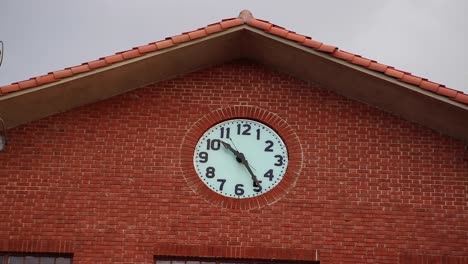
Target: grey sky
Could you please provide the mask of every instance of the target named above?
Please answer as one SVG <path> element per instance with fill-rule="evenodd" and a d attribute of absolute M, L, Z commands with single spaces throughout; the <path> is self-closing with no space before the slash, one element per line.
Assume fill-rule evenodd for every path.
<path fill-rule="evenodd" d="M 85 0 L 75 1 L 53 0 L 2 0 L 0 7 L 0 39 L 6 44 L 3 64 L 0 68 L 0 86 L 92 60 L 108 55 L 159 40 L 217 22 L 224 18 L 236 17 L 241 10 L 249 9 L 256 18 L 260 18 L 317 40 L 366 57 L 468 93 L 468 56 L 466 52 L 468 45 L 468 20 L 466 13 L 468 1 L 462 0 L 406 0 L 384 1 L 366 0 L 344 1 L 333 0 L 325 1 L 306 0 L 302 1 L 251 1 L 243 0 L 231 1 L 217 0 L 201 1 L 185 0 L 167 1 L 145 0 Z"/>

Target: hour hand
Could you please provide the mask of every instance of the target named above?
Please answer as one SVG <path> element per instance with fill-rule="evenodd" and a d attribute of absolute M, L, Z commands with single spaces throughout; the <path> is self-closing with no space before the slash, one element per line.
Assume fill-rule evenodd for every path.
<path fill-rule="evenodd" d="M 221 140 L 220 141 L 225 148 L 226 148 L 233 153 L 236 157 L 240 157 L 241 155 L 241 153 L 234 149 L 230 144 L 225 142 Z"/>

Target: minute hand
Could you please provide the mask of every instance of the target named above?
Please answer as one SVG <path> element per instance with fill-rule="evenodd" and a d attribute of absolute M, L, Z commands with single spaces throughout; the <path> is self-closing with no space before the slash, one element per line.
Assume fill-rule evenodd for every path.
<path fill-rule="evenodd" d="M 260 183 L 255 175 L 252 170 L 248 162 L 243 154 L 244 153 L 239 153 L 242 155 L 238 158 L 241 158 L 242 162 L 247 169 L 253 180 L 257 186 L 261 187 Z"/>

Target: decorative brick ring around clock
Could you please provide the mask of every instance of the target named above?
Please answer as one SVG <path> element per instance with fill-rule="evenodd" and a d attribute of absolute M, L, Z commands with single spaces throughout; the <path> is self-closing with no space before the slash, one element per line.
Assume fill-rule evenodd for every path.
<path fill-rule="evenodd" d="M 231 106 L 233 107 L 221 108 L 209 113 L 193 124 L 186 134 L 183 141 L 180 152 L 181 158 L 181 166 L 184 178 L 192 190 L 209 202 L 225 208 L 249 210 L 258 208 L 275 203 L 294 187 L 302 169 L 303 155 L 301 145 L 298 137 L 292 128 L 282 119 L 278 115 L 257 107 L 249 106 Z M 231 119 L 247 119 L 262 123 L 274 130 L 281 138 L 287 147 L 288 159 L 288 163 L 286 171 L 281 181 L 269 191 L 261 195 L 248 198 L 240 199 L 228 197 L 217 193 L 210 189 L 200 178 L 197 174 L 194 164 L 194 153 L 197 143 L 206 131 L 217 124 Z"/>

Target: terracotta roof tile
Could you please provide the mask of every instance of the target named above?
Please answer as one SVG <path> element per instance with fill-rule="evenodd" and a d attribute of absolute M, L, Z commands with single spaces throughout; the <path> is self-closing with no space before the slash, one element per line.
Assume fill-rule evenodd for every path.
<path fill-rule="evenodd" d="M 108 65 L 104 59 L 98 59 L 100 60 L 91 61 L 87 63 L 90 69 L 94 69 L 103 67 Z"/>
<path fill-rule="evenodd" d="M 31 79 L 18 82 L 18 84 L 21 90 L 24 89 L 25 89 L 37 86 L 38 84 L 36 80 L 36 78 L 31 78 Z"/>
<path fill-rule="evenodd" d="M 141 55 L 137 48 L 135 49 L 133 49 L 122 53 L 122 57 L 125 59 L 128 59 L 137 57 L 141 56 Z"/>
<path fill-rule="evenodd" d="M 73 74 L 73 72 L 69 69 L 66 69 L 62 70 L 54 71 L 53 74 L 56 79 L 60 79 L 72 76 Z"/>
<path fill-rule="evenodd" d="M 310 39 L 305 39 L 303 43 L 303 45 L 308 46 L 312 48 L 317 49 L 321 46 L 322 46 L 323 43 Z"/>
<path fill-rule="evenodd" d="M 421 83 L 423 79 L 419 77 L 408 74 L 405 74 L 401 80 L 401 81 L 414 85 L 419 86 Z"/>
<path fill-rule="evenodd" d="M 152 43 L 138 47 L 137 48 L 140 53 L 143 54 L 155 51 L 158 49 L 156 45 L 154 44 L 156 43 Z"/>
<path fill-rule="evenodd" d="M 455 99 L 456 101 L 466 104 L 468 104 L 468 95 L 464 94 L 459 92 L 456 96 Z"/>
<path fill-rule="evenodd" d="M 284 38 L 286 37 L 289 31 L 279 27 L 275 26 L 273 27 L 268 31 L 272 34 L 277 35 Z"/>
<path fill-rule="evenodd" d="M 335 50 L 332 55 L 337 58 L 348 61 L 352 61 L 353 59 L 356 55 L 353 54 L 342 50 Z"/>
<path fill-rule="evenodd" d="M 121 53 L 120 54 L 116 54 L 108 56 L 104 58 L 107 63 L 110 64 L 118 62 L 125 60 L 124 59 Z"/>
<path fill-rule="evenodd" d="M 11 84 L 9 85 L 5 85 L 7 86 L 0 87 L 0 92 L 1 94 L 5 94 L 13 92 L 20 90 L 20 88 L 19 84 Z"/>
<path fill-rule="evenodd" d="M 373 61 L 372 61 L 368 67 L 369 69 L 380 72 L 385 72 L 389 67 L 390 66 Z"/>
<path fill-rule="evenodd" d="M 191 40 L 197 39 L 200 38 L 207 36 L 207 31 L 206 33 L 205 29 L 199 29 L 201 30 L 192 31 L 194 32 L 189 32 L 188 34 Z"/>
<path fill-rule="evenodd" d="M 334 57 L 362 67 L 371 70 L 378 72 L 397 79 L 402 82 L 414 85 L 428 91 L 435 93 L 461 103 L 467 104 L 468 96 L 462 92 L 451 89 L 444 86 L 410 74 L 410 73 L 399 70 L 384 64 L 379 63 L 352 53 L 341 50 L 334 46 L 324 44 L 309 37 L 304 36 L 275 25 L 267 21 L 253 18 L 249 10 L 243 10 L 238 18 L 226 19 L 199 29 L 164 39 L 160 41 L 137 47 L 133 49 L 122 52 L 76 66 L 53 72 L 46 75 L 40 76 L 6 86 L 0 87 L 0 95 L 2 95 L 20 90 L 25 89 L 52 82 L 78 74 L 86 72 L 128 59 L 137 57 L 147 53 L 171 47 L 178 44 L 183 43 L 225 30 L 226 29 L 245 24 L 265 31 L 270 34 L 278 36 L 301 44 L 312 49 L 327 53 Z"/>
<path fill-rule="evenodd" d="M 177 44 L 189 41 L 190 39 L 189 35 L 187 34 L 180 34 L 182 35 L 178 35 L 171 38 L 174 44 Z"/>
<path fill-rule="evenodd" d="M 430 81 L 424 80 L 423 80 L 419 86 L 420 87 L 424 89 L 432 92 L 436 92 L 440 84 L 435 83 Z"/>
<path fill-rule="evenodd" d="M 56 81 L 58 81 L 57 80 L 52 73 L 49 74 L 36 77 L 36 81 L 38 85 L 40 85 L 50 83 Z"/>
<path fill-rule="evenodd" d="M 337 47 L 330 45 L 323 44 L 317 49 L 320 51 L 322 51 L 327 53 L 331 53 L 335 51 L 336 49 L 337 51 Z"/>
<path fill-rule="evenodd" d="M 248 21 L 248 25 L 252 26 L 253 27 L 259 28 L 263 30 L 268 31 L 272 26 L 272 24 L 264 21 L 262 21 L 258 19 L 253 18 Z"/>
<path fill-rule="evenodd" d="M 226 29 L 237 26 L 241 25 L 245 22 L 243 20 L 238 18 L 234 18 L 234 19 L 223 20 L 220 24 L 221 28 Z"/>
<path fill-rule="evenodd" d="M 351 63 L 355 64 L 360 66 L 367 67 L 370 65 L 371 61 L 370 59 L 364 58 L 359 56 L 355 56 L 352 60 Z"/>
<path fill-rule="evenodd" d="M 155 43 L 159 50 L 160 49 L 164 49 L 169 47 L 174 46 L 174 43 L 169 39 L 167 40 L 160 41 Z"/>
<path fill-rule="evenodd" d="M 83 73 L 91 70 L 91 69 L 88 64 L 84 63 L 84 64 L 77 66 L 71 68 L 71 71 L 75 74 Z"/>
<path fill-rule="evenodd" d="M 206 27 L 205 29 L 208 34 L 211 34 L 216 33 L 222 31 L 222 29 L 220 25 L 216 23 L 217 24 L 212 24 Z"/>
<path fill-rule="evenodd" d="M 439 94 L 446 96 L 446 97 L 455 98 L 458 92 L 459 91 L 457 91 L 453 89 L 442 86 L 440 86 L 437 92 Z"/>
<path fill-rule="evenodd" d="M 385 74 L 396 78 L 401 79 L 403 77 L 404 73 L 400 71 L 393 68 L 388 68 L 385 72 Z"/>
<path fill-rule="evenodd" d="M 306 40 L 306 37 L 302 35 L 294 33 L 295 32 L 289 32 L 286 36 L 287 39 L 298 42 L 302 43 L 303 42 Z"/>

